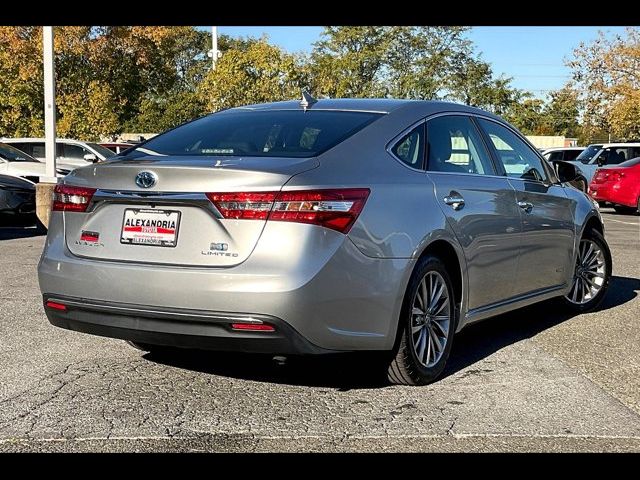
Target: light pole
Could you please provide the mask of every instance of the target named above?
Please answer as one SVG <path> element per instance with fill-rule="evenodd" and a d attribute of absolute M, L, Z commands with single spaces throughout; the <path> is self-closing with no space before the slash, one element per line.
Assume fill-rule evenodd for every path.
<path fill-rule="evenodd" d="M 217 38 L 217 26 L 212 26 L 212 49 L 208 52 L 208 56 L 212 57 L 212 69 L 215 69 L 217 60 L 221 57 L 221 52 L 218 51 Z"/>
<path fill-rule="evenodd" d="M 55 94 L 54 55 L 54 34 L 52 26 L 43 26 L 42 30 L 43 34 L 44 97 L 45 123 L 45 176 L 40 176 L 40 182 L 36 184 L 36 215 L 43 226 L 48 227 L 52 204 L 53 191 L 57 182 L 56 171 L 56 117 Z"/>
<path fill-rule="evenodd" d="M 54 34 L 52 26 L 43 26 L 43 50 L 44 72 L 44 92 L 45 126 L 45 147 L 46 169 L 46 179 L 40 179 L 52 182 L 56 182 L 56 147 L 55 143 L 56 133 L 56 116 L 55 93 L 54 52 Z"/>

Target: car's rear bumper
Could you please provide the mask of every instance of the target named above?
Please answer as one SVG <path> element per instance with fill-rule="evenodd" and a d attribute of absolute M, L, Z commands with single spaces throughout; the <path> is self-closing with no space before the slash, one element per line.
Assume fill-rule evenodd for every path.
<path fill-rule="evenodd" d="M 63 328 L 80 332 L 150 344 L 177 347 L 253 353 L 288 354 L 314 354 L 331 353 L 331 350 L 323 349 L 311 343 L 285 322 L 278 318 L 265 315 L 229 313 L 179 309 L 171 309 L 137 305 L 108 303 L 103 301 L 73 298 L 44 294 L 43 299 L 45 312 L 51 324 Z M 275 331 L 256 331 L 234 330 L 232 324 L 253 325 L 268 325 L 273 327 Z M 66 306 L 64 310 L 48 307 L 48 302 Z"/>
<path fill-rule="evenodd" d="M 629 189 L 621 188 L 606 184 L 592 184 L 589 189 L 590 196 L 595 200 L 601 202 L 610 202 L 608 203 L 623 205 L 635 208 L 637 200 Z"/>
<path fill-rule="evenodd" d="M 267 224 L 259 242 L 249 259 L 237 266 L 229 268 L 198 268 L 105 261 L 75 256 L 66 247 L 60 212 L 52 212 L 46 244 L 38 268 L 39 285 L 42 293 L 57 298 L 89 299 L 108 304 L 146 305 L 164 311 L 175 309 L 208 312 L 249 312 L 276 318 L 284 322 L 310 343 L 324 349 L 339 351 L 368 350 L 388 350 L 393 347 L 403 295 L 414 262 L 411 258 L 383 259 L 367 257 L 347 238 L 336 232 L 314 226 L 281 223 Z M 94 326 L 92 333 L 101 334 Z"/>

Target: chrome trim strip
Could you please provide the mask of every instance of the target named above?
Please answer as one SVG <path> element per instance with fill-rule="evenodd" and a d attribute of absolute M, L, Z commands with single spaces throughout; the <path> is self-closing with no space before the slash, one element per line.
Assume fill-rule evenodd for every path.
<path fill-rule="evenodd" d="M 204 193 L 184 192 L 144 192 L 109 190 L 98 189 L 94 194 L 86 212 L 90 213 L 94 212 L 104 204 L 140 204 L 145 205 L 158 203 L 164 206 L 195 206 L 204 209 L 217 219 L 222 219 L 223 217 Z"/>
<path fill-rule="evenodd" d="M 488 312 L 520 302 L 559 291 L 561 291 L 567 288 L 567 284 L 563 284 L 541 289 L 491 304 L 473 309 L 468 311 L 465 316 L 467 321 L 472 321 L 474 317 L 482 315 Z"/>

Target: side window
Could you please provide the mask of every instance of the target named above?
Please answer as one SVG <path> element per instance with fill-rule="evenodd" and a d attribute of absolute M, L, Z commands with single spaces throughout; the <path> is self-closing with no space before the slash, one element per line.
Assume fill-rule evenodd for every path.
<path fill-rule="evenodd" d="M 479 133 L 469 117 L 458 115 L 438 117 L 427 122 L 427 143 L 428 171 L 434 171 L 494 175 L 495 173 L 489 156 L 486 150 Z"/>
<path fill-rule="evenodd" d="M 581 152 L 582 151 L 576 150 L 566 150 L 565 153 L 564 160 L 571 161 L 577 160 L 576 159 Z"/>
<path fill-rule="evenodd" d="M 64 158 L 77 159 L 82 160 L 86 152 L 84 148 L 77 145 L 69 144 L 63 144 L 64 148 Z"/>
<path fill-rule="evenodd" d="M 32 153 L 32 149 L 31 144 L 27 143 L 11 143 L 10 145 L 16 148 L 29 155 L 33 156 Z"/>
<path fill-rule="evenodd" d="M 543 165 L 543 160 L 522 140 L 513 132 L 495 122 L 479 118 L 479 122 L 491 140 L 496 151 L 499 160 L 505 168 L 507 176 L 514 178 L 519 178 L 531 180 L 547 181 L 548 177 Z"/>
<path fill-rule="evenodd" d="M 548 159 L 550 161 L 559 160 L 563 160 L 563 151 L 556 151 L 550 153 Z"/>
<path fill-rule="evenodd" d="M 44 143 L 32 143 L 32 153 L 31 155 L 36 158 L 46 158 L 45 150 L 45 146 Z"/>
<path fill-rule="evenodd" d="M 391 150 L 394 155 L 403 162 L 411 167 L 419 169 L 422 168 L 424 153 L 424 148 L 425 144 L 424 139 L 424 124 L 420 124 L 403 137 L 393 146 Z"/>

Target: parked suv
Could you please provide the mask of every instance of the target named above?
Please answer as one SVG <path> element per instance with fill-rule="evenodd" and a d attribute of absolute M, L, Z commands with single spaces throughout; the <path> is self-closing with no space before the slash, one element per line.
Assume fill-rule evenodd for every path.
<path fill-rule="evenodd" d="M 45 311 L 51 324 L 73 330 L 124 339 L 147 351 L 170 346 L 278 354 L 306 354 L 371 350 L 382 353 L 391 382 L 423 385 L 443 372 L 456 332 L 474 322 L 556 296 L 569 308 L 580 313 L 596 308 L 604 297 L 611 273 L 611 259 L 599 210 L 591 198 L 564 183 L 575 178 L 575 166 L 560 161 L 556 171 L 516 129 L 497 116 L 475 108 L 445 102 L 380 99 L 306 100 L 302 102 L 289 101 L 228 109 L 177 127 L 127 152 L 120 160 L 75 169 L 56 187 L 48 234 L 38 269 Z"/>
<path fill-rule="evenodd" d="M 103 161 L 116 155 L 114 152 L 96 143 L 79 141 L 70 139 L 64 139 L 58 138 L 56 141 L 56 155 L 57 165 L 63 168 L 70 170 L 96 162 Z M 41 162 L 45 162 L 45 139 L 39 138 L 11 138 L 2 140 L 2 141 L 15 147 Z"/>

